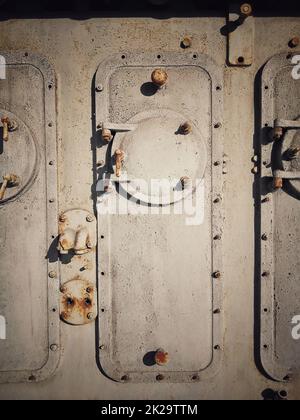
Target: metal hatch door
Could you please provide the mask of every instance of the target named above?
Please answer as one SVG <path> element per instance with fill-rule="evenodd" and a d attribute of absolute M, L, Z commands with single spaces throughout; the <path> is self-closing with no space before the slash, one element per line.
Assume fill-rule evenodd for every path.
<path fill-rule="evenodd" d="M 99 269 L 99 362 L 105 374 L 118 381 L 158 381 L 185 382 L 201 380 L 216 371 L 222 352 L 221 315 L 220 301 L 221 297 L 222 177 L 222 74 L 206 56 L 194 54 L 186 55 L 169 53 L 163 55 L 133 54 L 116 57 L 100 65 L 95 78 L 98 180 L 97 190 Z M 164 180 L 169 187 L 169 193 L 149 188 L 153 180 Z M 180 208 L 184 201 L 194 206 L 189 214 Z"/>
<path fill-rule="evenodd" d="M 57 298 L 58 294 L 57 263 L 51 251 L 57 234 L 56 131 L 55 96 L 56 83 L 53 71 L 44 60 L 26 53 L 3 53 L 6 63 L 6 75 L 0 82 L 0 112 L 1 116 L 0 145 L 0 171 L 1 181 L 0 224 L 0 312 L 2 323 L 2 332 L 0 342 L 0 382 L 36 381 L 44 379 L 54 372 L 59 359 L 59 320 Z"/>
<path fill-rule="evenodd" d="M 293 54 L 279 54 L 270 59 L 264 69 L 262 77 L 262 170 L 261 237 L 261 357 L 263 365 L 268 374 L 276 380 L 287 381 L 300 369 L 300 337 L 295 334 L 300 318 L 300 284 L 299 280 L 300 264 L 299 256 L 300 230 L 299 226 L 300 206 L 300 112 L 299 104 L 300 98 L 300 81 L 295 77 L 296 63 L 293 58 Z"/>

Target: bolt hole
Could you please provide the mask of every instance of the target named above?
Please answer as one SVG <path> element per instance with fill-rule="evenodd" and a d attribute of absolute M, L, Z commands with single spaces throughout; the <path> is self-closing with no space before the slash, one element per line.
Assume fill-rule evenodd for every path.
<path fill-rule="evenodd" d="M 101 275 L 104 276 L 106 274 L 103 272 L 101 272 Z"/>
<path fill-rule="evenodd" d="M 101 235 L 101 239 L 104 239 L 104 235 Z"/>
<path fill-rule="evenodd" d="M 51 90 L 53 86 L 51 85 L 53 84 L 49 84 L 48 87 L 49 90 Z"/>
<path fill-rule="evenodd" d="M 101 308 L 101 311 L 102 313 L 106 311 L 105 310 L 104 308 Z"/>
<path fill-rule="evenodd" d="M 282 379 L 285 381 L 289 381 L 290 380 L 290 376 L 288 375 L 287 375 Z"/>
<path fill-rule="evenodd" d="M 215 345 L 214 348 L 216 350 L 220 350 L 220 346 L 219 345 Z"/>
<path fill-rule="evenodd" d="M 267 123 L 265 123 L 265 127 L 268 127 L 270 125 Z"/>
<path fill-rule="evenodd" d="M 198 375 L 193 375 L 192 378 L 193 381 L 195 381 L 199 379 Z"/>
<path fill-rule="evenodd" d="M 121 378 L 122 381 L 128 381 L 129 379 L 128 375 L 123 375 Z"/>
<path fill-rule="evenodd" d="M 265 90 L 268 90 L 269 88 L 270 87 L 266 85 L 265 88 Z"/>
<path fill-rule="evenodd" d="M 29 376 L 28 380 L 31 381 L 35 381 L 36 379 L 37 378 L 33 375 Z"/>
<path fill-rule="evenodd" d="M 193 59 L 196 59 L 198 57 L 197 54 L 193 54 Z"/>
<path fill-rule="evenodd" d="M 221 123 L 217 123 L 215 124 L 214 125 L 215 130 L 216 129 L 221 127 Z"/>
<path fill-rule="evenodd" d="M 28 52 L 25 52 L 24 56 L 27 57 L 28 57 Z"/>
<path fill-rule="evenodd" d="M 162 381 L 164 378 L 165 377 L 161 374 L 160 374 L 156 376 L 156 380 L 158 381 Z"/>
<path fill-rule="evenodd" d="M 53 124 L 51 122 L 47 124 L 49 125 L 47 126 L 52 127 Z"/>
<path fill-rule="evenodd" d="M 266 344 L 264 344 L 263 347 L 264 349 L 268 349 L 268 345 Z"/>
<path fill-rule="evenodd" d="M 52 312 L 56 312 L 56 308 L 54 308 L 53 307 Z"/>
<path fill-rule="evenodd" d="M 293 54 L 289 53 L 286 57 L 288 60 L 292 58 L 293 56 Z"/>
<path fill-rule="evenodd" d="M 219 86 L 216 86 L 216 90 L 219 91 L 222 89 L 221 86 L 217 85 Z"/>
<path fill-rule="evenodd" d="M 127 58 L 126 57 L 124 54 L 120 57 L 123 59 Z"/>
<path fill-rule="evenodd" d="M 67 303 L 67 305 L 72 305 L 74 302 L 72 298 L 68 297 L 66 301 Z"/>
<path fill-rule="evenodd" d="M 265 313 L 269 311 L 268 310 L 267 308 L 264 308 L 264 311 Z"/>
<path fill-rule="evenodd" d="M 159 53 L 157 56 L 157 59 L 160 59 L 161 57 L 161 55 Z"/>
<path fill-rule="evenodd" d="M 85 298 L 85 303 L 88 307 L 89 306 L 92 304 L 91 299 L 87 298 Z"/>
<path fill-rule="evenodd" d="M 239 56 L 241 57 L 238 57 L 238 63 L 244 63 L 245 60 L 243 56 Z"/>

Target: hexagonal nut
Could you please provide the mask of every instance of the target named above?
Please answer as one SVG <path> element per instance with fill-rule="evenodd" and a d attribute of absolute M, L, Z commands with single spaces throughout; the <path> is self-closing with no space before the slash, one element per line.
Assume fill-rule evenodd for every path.
<path fill-rule="evenodd" d="M 159 87 L 161 87 L 166 84 L 168 77 L 168 76 L 165 70 L 161 69 L 156 69 L 152 72 L 151 77 L 151 79 L 154 84 Z"/>

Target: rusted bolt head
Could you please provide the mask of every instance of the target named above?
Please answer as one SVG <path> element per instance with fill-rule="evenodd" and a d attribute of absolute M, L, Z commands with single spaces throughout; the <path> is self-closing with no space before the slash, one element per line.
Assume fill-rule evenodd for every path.
<path fill-rule="evenodd" d="M 91 222 L 94 221 L 94 216 L 92 215 L 87 215 L 86 220 L 87 222 Z"/>
<path fill-rule="evenodd" d="M 156 69 L 152 72 L 151 77 L 151 79 L 154 84 L 159 87 L 161 87 L 166 84 L 168 77 L 168 76 L 165 70 L 161 69 Z"/>
<path fill-rule="evenodd" d="M 104 128 L 102 130 L 102 139 L 107 142 L 111 141 L 112 137 L 113 137 L 111 131 L 111 130 Z"/>
<path fill-rule="evenodd" d="M 213 273 L 213 277 L 216 278 L 220 278 L 221 276 L 221 275 L 220 271 L 216 271 Z"/>
<path fill-rule="evenodd" d="M 273 182 L 273 187 L 276 189 L 281 189 L 283 186 L 283 179 L 279 177 L 274 177 Z"/>
<path fill-rule="evenodd" d="M 49 275 L 50 278 L 56 278 L 57 276 L 57 275 L 56 271 L 50 271 L 48 275 Z"/>
<path fill-rule="evenodd" d="M 99 92 L 103 91 L 103 85 L 102 84 L 98 84 L 96 87 L 96 91 Z"/>
<path fill-rule="evenodd" d="M 14 120 L 9 120 L 8 125 L 8 130 L 11 132 L 16 131 L 18 129 L 18 125 L 16 121 Z"/>
<path fill-rule="evenodd" d="M 252 14 L 252 7 L 249 3 L 245 3 L 241 5 L 240 10 L 241 14 L 245 16 L 248 16 Z"/>
<path fill-rule="evenodd" d="M 58 348 L 57 344 L 51 344 L 50 346 L 50 350 L 54 352 L 58 350 Z"/>
<path fill-rule="evenodd" d="M 288 45 L 289 45 L 290 48 L 294 48 L 298 46 L 300 42 L 300 38 L 296 36 L 297 37 L 294 37 L 290 40 Z"/>
<path fill-rule="evenodd" d="M 162 349 L 158 349 L 155 353 L 155 363 L 160 366 L 168 364 L 169 360 L 169 356 L 168 352 L 167 352 Z"/>
<path fill-rule="evenodd" d="M 87 318 L 90 320 L 93 320 L 94 318 L 94 314 L 95 313 L 91 312 L 87 314 Z"/>
<path fill-rule="evenodd" d="M 192 41 L 190 37 L 185 36 L 182 40 L 181 43 L 181 47 L 185 49 L 188 48 L 190 48 L 192 44 Z"/>
<path fill-rule="evenodd" d="M 191 186 L 191 182 L 192 182 L 190 178 L 187 176 L 183 176 L 180 178 L 180 182 L 183 190 L 184 189 L 185 189 Z"/>
<path fill-rule="evenodd" d="M 184 123 L 180 125 L 179 131 L 183 134 L 186 135 L 192 132 L 192 127 L 190 123 L 188 122 L 184 122 Z"/>
<path fill-rule="evenodd" d="M 273 131 L 273 138 L 276 140 L 278 140 L 282 137 L 283 133 L 283 128 L 281 127 L 275 127 Z"/>

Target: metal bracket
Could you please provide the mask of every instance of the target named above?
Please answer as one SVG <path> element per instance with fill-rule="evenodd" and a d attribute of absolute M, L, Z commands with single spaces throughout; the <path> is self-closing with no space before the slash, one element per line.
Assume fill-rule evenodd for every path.
<path fill-rule="evenodd" d="M 228 48 L 228 63 L 233 66 L 249 66 L 252 64 L 253 56 L 254 30 L 254 19 L 252 15 L 252 8 L 250 4 L 246 3 L 242 4 L 235 4 L 229 5 L 229 10 L 227 26 Z"/>

